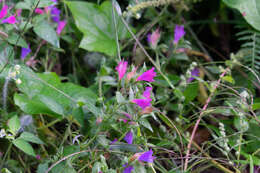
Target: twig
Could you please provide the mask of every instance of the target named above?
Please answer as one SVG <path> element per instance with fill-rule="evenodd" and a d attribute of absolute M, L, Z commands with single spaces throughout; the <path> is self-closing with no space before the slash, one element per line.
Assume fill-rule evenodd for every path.
<path fill-rule="evenodd" d="M 192 134 L 189 141 L 187 148 L 187 152 L 185 161 L 184 170 L 185 171 L 187 170 L 189 157 L 191 146 L 192 143 L 197 129 L 201 119 L 203 115 L 205 110 L 207 109 L 208 105 L 211 100 L 211 97 L 212 99 L 214 92 L 215 94 L 215 91 L 219 85 L 221 81 L 221 80 L 227 72 L 230 69 L 228 68 L 226 69 L 225 69 L 223 73 L 220 76 L 219 80 L 218 80 L 216 85 L 214 86 L 213 90 L 207 100 L 205 105 L 203 107 L 202 111 L 201 111 L 198 119 L 193 129 Z"/>

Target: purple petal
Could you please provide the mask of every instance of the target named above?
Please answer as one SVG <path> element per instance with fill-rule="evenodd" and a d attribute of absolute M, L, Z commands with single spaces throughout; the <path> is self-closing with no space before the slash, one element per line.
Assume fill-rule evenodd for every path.
<path fill-rule="evenodd" d="M 198 78 L 199 75 L 199 71 L 200 73 L 199 68 L 194 68 L 191 73 L 191 76 L 197 76 Z M 195 79 L 194 77 L 190 77 L 187 81 L 189 83 Z"/>
<path fill-rule="evenodd" d="M 133 166 L 129 166 L 125 168 L 123 172 L 124 173 L 131 173 L 133 171 L 134 167 Z"/>
<path fill-rule="evenodd" d="M 131 131 L 129 131 L 124 138 L 124 139 L 128 144 L 132 144 L 133 140 L 133 135 Z"/>
<path fill-rule="evenodd" d="M 53 21 L 58 23 L 60 20 L 60 11 L 57 7 L 53 6 L 51 9 L 51 18 Z"/>
<path fill-rule="evenodd" d="M 118 140 L 116 137 L 113 141 L 111 141 L 110 145 L 111 145 L 115 144 Z"/>
<path fill-rule="evenodd" d="M 174 32 L 174 44 L 177 44 L 181 38 L 185 35 L 184 26 L 182 25 L 176 25 Z"/>
<path fill-rule="evenodd" d="M 28 44 L 28 48 L 22 48 L 21 57 L 22 60 L 26 58 L 25 57 L 31 52 L 31 50 L 29 46 Z"/>
<path fill-rule="evenodd" d="M 138 159 L 140 161 L 148 162 L 149 163 L 153 163 L 154 157 L 152 156 L 153 152 L 151 149 L 148 151 L 143 153 Z"/>

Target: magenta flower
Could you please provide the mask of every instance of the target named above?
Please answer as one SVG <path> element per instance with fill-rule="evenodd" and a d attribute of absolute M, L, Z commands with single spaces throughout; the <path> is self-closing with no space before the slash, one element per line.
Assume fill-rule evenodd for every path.
<path fill-rule="evenodd" d="M 124 169 L 123 173 L 131 173 L 134 169 L 134 167 L 132 166 L 128 166 Z"/>
<path fill-rule="evenodd" d="M 184 26 L 182 25 L 176 25 L 174 32 L 174 44 L 177 44 L 181 38 L 185 35 Z"/>
<path fill-rule="evenodd" d="M 123 60 L 122 61 L 121 60 L 116 68 L 117 72 L 118 72 L 119 80 L 121 80 L 124 76 L 127 70 L 127 68 L 128 62 Z"/>
<path fill-rule="evenodd" d="M 59 36 L 60 34 L 66 25 L 67 24 L 66 20 L 62 21 L 59 21 L 58 24 L 56 31 Z"/>
<path fill-rule="evenodd" d="M 129 131 L 124 138 L 124 139 L 128 144 L 132 144 L 133 140 L 133 133 L 130 131 Z"/>
<path fill-rule="evenodd" d="M 140 75 L 136 80 L 137 81 L 143 81 L 152 82 L 155 80 L 153 79 L 156 75 L 156 72 L 154 72 L 154 67 L 149 70 Z"/>
<path fill-rule="evenodd" d="M 40 14 L 44 14 L 44 10 L 39 8 L 36 8 L 35 11 L 35 13 Z"/>
<path fill-rule="evenodd" d="M 30 46 L 28 44 L 28 48 L 22 48 L 21 54 L 21 58 L 22 60 L 26 58 L 25 57 L 31 52 Z"/>
<path fill-rule="evenodd" d="M 197 76 L 198 77 L 200 72 L 199 69 L 200 68 L 194 68 L 191 72 L 191 76 L 192 77 L 188 78 L 187 82 L 189 83 L 195 79 L 194 76 Z"/>
<path fill-rule="evenodd" d="M 16 19 L 15 15 L 13 15 L 9 17 L 3 20 L 2 19 L 2 23 L 16 24 L 14 23 L 16 23 Z"/>
<path fill-rule="evenodd" d="M 148 99 L 149 99 L 151 95 L 152 87 L 146 87 L 145 91 L 143 93 L 143 97 L 144 97 Z"/>
<path fill-rule="evenodd" d="M 4 18 L 7 14 L 8 12 L 8 5 L 4 5 L 0 12 L 0 19 Z"/>
<path fill-rule="evenodd" d="M 157 29 L 153 32 L 151 33 L 153 34 L 148 34 L 147 36 L 147 40 L 151 47 L 151 48 L 155 49 L 157 47 L 157 43 L 158 43 L 160 37 L 160 33 L 159 29 Z"/>
<path fill-rule="evenodd" d="M 132 100 L 132 102 L 137 104 L 138 106 L 142 108 L 143 111 L 146 107 L 150 107 L 151 105 L 151 103 L 152 99 L 150 97 L 152 89 L 151 87 L 146 87 L 145 91 L 144 91 L 142 96 L 145 98 L 141 99 L 136 99 Z"/>
<path fill-rule="evenodd" d="M 138 159 L 140 161 L 148 162 L 149 163 L 153 163 L 153 161 L 155 157 L 152 156 L 153 152 L 151 149 L 148 151 L 143 153 Z"/>

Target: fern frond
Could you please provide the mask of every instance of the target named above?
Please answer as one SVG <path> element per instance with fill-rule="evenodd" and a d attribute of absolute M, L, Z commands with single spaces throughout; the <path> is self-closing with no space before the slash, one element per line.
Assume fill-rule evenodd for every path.
<path fill-rule="evenodd" d="M 241 52 L 242 50 L 244 57 L 243 55 L 242 63 L 250 68 L 255 71 L 259 71 L 260 69 L 260 32 L 257 31 L 252 29 L 246 28 L 243 26 L 239 26 L 240 31 L 241 29 L 243 30 L 235 35 L 238 37 L 238 40 L 243 42 L 241 46 Z"/>

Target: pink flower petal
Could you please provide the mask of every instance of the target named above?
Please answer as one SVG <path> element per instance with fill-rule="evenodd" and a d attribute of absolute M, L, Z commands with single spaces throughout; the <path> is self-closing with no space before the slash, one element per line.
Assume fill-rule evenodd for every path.
<path fill-rule="evenodd" d="M 136 80 L 137 81 L 143 81 L 152 82 L 155 80 L 153 79 L 156 75 L 156 72 L 154 72 L 154 66 L 153 68 L 145 72 L 139 76 Z"/>
<path fill-rule="evenodd" d="M 63 21 L 59 21 L 58 24 L 56 31 L 59 36 L 66 25 L 67 23 L 65 20 Z"/>
<path fill-rule="evenodd" d="M 2 23 L 16 24 L 14 23 L 16 23 L 16 19 L 15 15 L 13 15 L 9 17 L 3 20 L 2 19 Z"/>
<path fill-rule="evenodd" d="M 124 76 L 127 70 L 127 68 L 128 62 L 123 60 L 122 61 L 121 60 L 116 68 L 117 72 L 118 72 L 119 80 L 121 80 Z"/>
<path fill-rule="evenodd" d="M 39 8 L 36 8 L 35 11 L 35 13 L 40 14 L 44 14 L 44 10 Z"/>
<path fill-rule="evenodd" d="M 8 5 L 4 5 L 0 12 L 0 19 L 4 18 L 7 14 L 8 12 Z"/>

